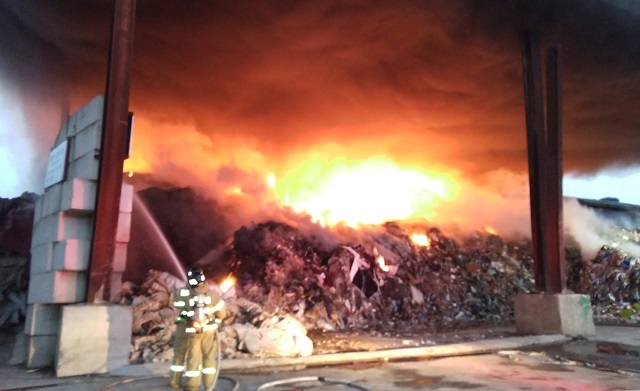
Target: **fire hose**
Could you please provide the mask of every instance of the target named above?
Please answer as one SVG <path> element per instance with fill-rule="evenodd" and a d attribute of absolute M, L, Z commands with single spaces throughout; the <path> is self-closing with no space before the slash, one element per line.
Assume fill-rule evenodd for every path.
<path fill-rule="evenodd" d="M 270 388 L 282 385 L 303 382 L 316 381 L 321 383 L 325 383 L 343 385 L 347 387 L 363 391 L 371 391 L 364 387 L 354 383 L 342 380 L 336 379 L 327 378 L 320 376 L 307 376 L 305 377 L 295 377 L 278 380 L 266 383 L 264 383 L 257 388 L 256 391 L 261 391 Z"/>
<path fill-rule="evenodd" d="M 213 391 L 217 382 L 219 375 L 219 369 L 221 362 L 221 349 L 220 344 L 219 333 L 217 329 L 215 331 L 215 337 L 217 349 L 217 356 L 216 360 L 217 366 L 214 376 L 214 379 L 211 385 L 207 390 L 208 391 Z M 239 383 L 238 382 L 234 380 L 236 382 L 236 386 L 234 389 L 234 391 L 239 387 Z"/>

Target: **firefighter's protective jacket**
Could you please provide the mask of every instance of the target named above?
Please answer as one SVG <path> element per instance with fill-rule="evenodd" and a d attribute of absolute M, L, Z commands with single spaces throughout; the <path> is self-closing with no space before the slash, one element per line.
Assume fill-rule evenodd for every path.
<path fill-rule="evenodd" d="M 180 312 L 176 321 L 177 325 L 176 336 L 174 343 L 174 358 L 171 366 L 170 385 L 177 388 L 180 386 L 182 374 L 187 378 L 185 390 L 199 390 L 202 379 L 206 389 L 214 389 L 218 364 L 217 359 L 217 341 L 215 337 L 215 331 L 222 319 L 226 317 L 224 302 L 218 294 L 209 290 L 206 284 L 202 284 L 196 287 L 188 286 L 177 290 L 174 294 L 174 307 Z"/>
<path fill-rule="evenodd" d="M 216 330 L 219 324 L 226 316 L 226 311 L 224 302 L 218 294 L 209 290 L 205 284 L 195 287 L 188 286 L 177 290 L 174 294 L 174 307 L 179 310 L 179 315 L 175 322 L 179 324 L 186 323 L 186 334 L 198 333 Z"/>

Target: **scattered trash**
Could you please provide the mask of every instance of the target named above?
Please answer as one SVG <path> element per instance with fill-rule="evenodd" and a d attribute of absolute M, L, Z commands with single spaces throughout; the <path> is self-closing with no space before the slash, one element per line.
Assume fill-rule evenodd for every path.
<path fill-rule="evenodd" d="M 496 321 L 513 319 L 513 295 L 535 291 L 529 243 L 506 242 L 497 236 L 486 233 L 477 233 L 459 244 L 434 227 L 403 226 L 398 223 L 388 223 L 361 242 L 343 243 L 327 250 L 298 230 L 283 223 L 266 222 L 236 231 L 233 242 L 224 254 L 228 269 L 239 278 L 237 296 L 259 304 L 268 311 L 294 314 L 309 329 L 321 328 L 336 330 L 360 328 L 380 330 L 397 329 L 411 330 L 426 327 L 451 328 L 467 321 L 491 320 Z M 428 236 L 428 245 L 415 243 L 411 237 L 417 234 Z"/>
<path fill-rule="evenodd" d="M 225 357 L 248 355 L 307 355 L 314 349 L 306 331 L 379 333 L 378 335 L 418 335 L 424 331 L 455 330 L 463 326 L 480 322 L 504 323 L 513 321 L 513 297 L 520 293 L 535 293 L 531 244 L 529 239 L 506 240 L 488 230 L 454 238 L 435 227 L 424 224 L 392 222 L 350 231 L 346 227 L 330 241 L 320 239 L 326 232 L 313 232 L 275 221 L 269 221 L 238 229 L 224 246 L 221 237 L 212 238 L 211 248 L 218 248 L 210 266 L 220 274 L 233 274 L 238 280 L 231 296 L 226 298 L 230 316 L 220 328 L 221 343 Z M 640 322 L 640 230 L 614 228 L 608 233 L 610 240 L 591 261 L 583 259 L 578 245 L 570 238 L 566 239 L 567 285 L 569 290 L 590 295 L 596 322 Z M 0 200 L 0 327 L 22 321 L 25 317 L 29 269 L 29 249 L 36 196 L 27 193 L 16 199 Z M 172 354 L 171 343 L 175 329 L 171 296 L 178 279 L 167 273 L 151 270 L 141 284 L 124 283 L 122 301 L 133 306 L 132 362 L 168 361 Z M 253 341 L 271 337 L 279 348 L 255 347 Z M 171 195 L 194 201 L 189 192 L 175 193 Z M 199 238 L 198 254 L 205 252 L 204 238 Z M 296 337 L 284 342 L 283 328 Z M 288 328 L 295 324 L 294 334 Z"/>
<path fill-rule="evenodd" d="M 30 248 L 36 195 L 32 193 L 24 193 L 19 197 L 8 199 L 0 198 L 0 328 L 20 324 L 26 317 L 30 262 Z"/>
<path fill-rule="evenodd" d="M 129 359 L 130 363 L 151 362 L 163 362 L 170 361 L 173 356 L 172 345 L 176 327 L 174 323 L 176 316 L 176 312 L 173 307 L 172 292 L 183 284 L 178 279 L 168 273 L 151 270 L 143 284 L 138 286 L 128 282 L 123 284 L 122 291 L 122 304 L 131 304 L 133 317 L 132 328 L 132 345 Z"/>
<path fill-rule="evenodd" d="M 618 228 L 612 229 L 610 243 L 602 247 L 593 260 L 583 260 L 577 251 L 567 251 L 568 288 L 576 292 L 590 295 L 594 312 L 594 318 L 599 322 L 632 323 L 640 323 L 640 230 L 630 230 Z"/>

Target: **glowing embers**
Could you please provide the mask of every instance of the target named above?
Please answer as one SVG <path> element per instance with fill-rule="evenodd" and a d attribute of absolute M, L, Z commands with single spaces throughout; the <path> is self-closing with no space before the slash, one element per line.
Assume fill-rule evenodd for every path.
<path fill-rule="evenodd" d="M 312 157 L 279 180 L 275 191 L 283 202 L 298 212 L 307 212 L 317 221 L 324 225 L 332 225 L 342 222 L 353 227 L 363 224 L 378 224 L 393 220 L 398 220 L 414 217 L 432 218 L 435 214 L 434 209 L 439 203 L 456 198 L 458 191 L 458 184 L 448 175 L 439 174 L 413 166 L 402 166 L 384 158 L 379 157 L 357 162 L 338 159 L 327 162 L 319 157 Z"/>

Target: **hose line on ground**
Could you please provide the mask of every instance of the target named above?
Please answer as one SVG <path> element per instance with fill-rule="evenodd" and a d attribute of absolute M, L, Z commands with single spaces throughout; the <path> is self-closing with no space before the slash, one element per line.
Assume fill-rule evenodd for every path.
<path fill-rule="evenodd" d="M 355 389 L 363 391 L 371 391 L 364 387 L 354 383 L 342 380 L 323 377 L 321 376 L 308 376 L 306 377 L 296 377 L 283 379 L 270 382 L 264 383 L 258 387 L 256 391 L 259 391 L 285 384 L 297 383 L 307 381 L 317 381 L 323 383 L 339 384 Z"/>
<path fill-rule="evenodd" d="M 154 379 L 168 379 L 168 376 L 149 376 L 147 377 L 142 377 L 130 378 L 117 382 L 112 383 L 100 389 L 100 391 L 103 391 L 111 389 L 120 385 L 130 384 L 136 382 Z M 239 381 L 233 378 L 226 376 L 219 376 L 219 379 L 224 379 L 234 384 L 234 385 L 231 391 L 237 391 L 239 388 Z"/>

